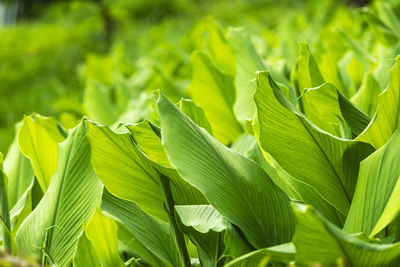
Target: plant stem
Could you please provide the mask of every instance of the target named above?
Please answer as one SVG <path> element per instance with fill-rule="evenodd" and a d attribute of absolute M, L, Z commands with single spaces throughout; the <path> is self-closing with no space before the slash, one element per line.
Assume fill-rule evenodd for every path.
<path fill-rule="evenodd" d="M 175 237 L 181 258 L 183 262 L 183 266 L 190 267 L 191 263 L 186 244 L 183 233 L 179 229 L 176 220 L 175 215 L 174 202 L 170 184 L 169 178 L 161 174 L 160 175 L 161 185 L 161 190 L 163 194 L 164 198 L 164 207 L 167 213 L 169 221 Z"/>

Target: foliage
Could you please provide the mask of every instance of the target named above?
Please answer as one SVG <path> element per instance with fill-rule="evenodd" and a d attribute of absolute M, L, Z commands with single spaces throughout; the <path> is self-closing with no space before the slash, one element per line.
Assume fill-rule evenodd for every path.
<path fill-rule="evenodd" d="M 60 58 L 64 58 L 69 37 L 75 35 L 83 45 L 79 49 L 91 51 L 70 66 L 75 72 L 78 65 L 84 62 L 68 83 L 62 76 L 50 76 L 66 87 L 74 83 L 73 93 L 59 92 L 45 99 L 55 89 L 52 85 L 40 92 L 45 103 L 53 105 L 53 110 L 38 103 L 20 109 L 11 107 L 11 100 L 3 99 L 5 114 L 39 111 L 54 116 L 27 115 L 15 125 L 15 136 L 6 155 L 0 154 L 0 204 L 2 261 L 21 260 L 49 266 L 293 266 L 400 266 L 400 135 L 399 131 L 400 95 L 400 60 L 399 3 L 373 2 L 361 9 L 328 1 L 301 1 L 288 9 L 285 1 L 278 5 L 260 1 L 234 1 L 233 9 L 251 11 L 237 19 L 226 13 L 220 1 L 206 1 L 200 4 L 189 1 L 121 1 L 115 2 L 59 4 L 45 12 L 37 24 L 1 29 L 17 38 L 15 32 L 49 27 L 63 5 L 76 10 L 59 23 L 78 30 L 65 34 L 59 45 Z M 8 86 L 17 88 L 27 82 L 29 75 L 38 75 L 36 66 L 28 76 L 23 68 L 7 81 Z M 57 46 L 44 41 L 39 47 L 44 56 Z M 206 13 L 213 9 L 218 20 L 210 16 L 194 15 L 193 10 L 200 8 Z M 94 12 L 84 20 L 81 12 L 89 10 Z M 103 40 L 95 49 L 90 40 Z M 107 33 L 109 18 L 115 28 Z M 38 59 L 38 69 L 48 64 Z M 6 64 L 18 64 L 7 58 Z M 129 30 L 138 36 L 127 36 Z M 17 97 L 19 105 L 25 104 Z"/>

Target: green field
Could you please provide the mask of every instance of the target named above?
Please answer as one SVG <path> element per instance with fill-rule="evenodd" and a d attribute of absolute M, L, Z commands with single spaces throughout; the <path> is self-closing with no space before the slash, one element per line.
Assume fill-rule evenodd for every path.
<path fill-rule="evenodd" d="M 309 266 L 400 267 L 400 101 L 400 1 L 354 1 L 190 0 L 0 1 L 0 170 L 0 266 L 95 266 L 216 267 Z"/>

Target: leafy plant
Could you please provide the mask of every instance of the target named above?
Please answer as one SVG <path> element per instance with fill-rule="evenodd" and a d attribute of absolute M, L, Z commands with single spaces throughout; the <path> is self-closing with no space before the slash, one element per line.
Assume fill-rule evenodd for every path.
<path fill-rule="evenodd" d="M 108 55 L 90 55 L 82 71 L 86 86 L 80 111 L 87 116 L 77 122 L 75 116 L 55 118 L 32 114 L 16 124 L 16 135 L 5 158 L 0 153 L 0 174 L 1 262 L 25 261 L 50 266 L 231 266 L 400 266 L 400 135 L 399 131 L 400 91 L 399 21 L 396 6 L 377 1 L 361 11 L 346 7 L 320 4 L 297 15 L 289 14 L 271 29 L 249 24 L 247 28 L 232 28 L 209 17 L 192 27 L 179 45 L 160 40 L 161 51 L 149 49 L 151 56 L 135 62 L 134 71 L 124 63 L 122 50 L 114 47 Z M 308 40 L 293 47 L 291 38 Z M 283 29 L 292 34 L 278 34 Z M 172 47 L 174 52 L 162 52 Z M 124 11 L 116 6 L 114 12 Z"/>

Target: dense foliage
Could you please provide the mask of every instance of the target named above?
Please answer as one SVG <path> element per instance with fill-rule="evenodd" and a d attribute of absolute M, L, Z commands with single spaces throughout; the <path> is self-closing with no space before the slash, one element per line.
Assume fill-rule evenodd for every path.
<path fill-rule="evenodd" d="M 26 111 L 36 111 L 15 124 L 15 136 L 5 156 L 0 153 L 0 201 L 2 255 L 0 262 L 69 266 L 370 266 L 400 266 L 400 58 L 400 3 L 375 1 L 363 9 L 328 1 L 309 1 L 296 4 L 236 1 L 230 6 L 236 13 L 226 12 L 227 3 L 207 1 L 201 5 L 204 15 L 194 12 L 199 3 L 177 1 L 117 1 L 115 5 L 108 3 L 60 3 L 46 10 L 37 24 L 8 27 L 0 30 L 5 41 L 0 43 L 10 51 L 15 45 L 19 55 L 0 51 L 1 66 L 6 72 L 0 72 L 1 109 L 5 115 L 2 123 L 5 147 L 10 124 Z M 53 36 L 58 40 L 36 42 L 34 33 Z M 67 5 L 72 11 L 54 25 L 54 19 Z M 19 40 L 21 32 L 31 32 L 32 41 Z M 20 53 L 28 55 L 37 53 L 27 65 Z M 5 75 L 15 65 L 11 76 Z"/>

